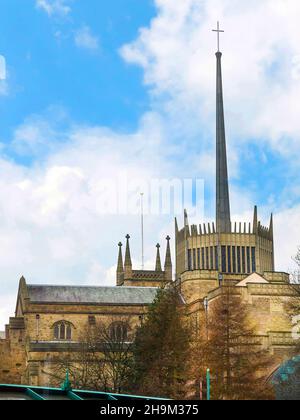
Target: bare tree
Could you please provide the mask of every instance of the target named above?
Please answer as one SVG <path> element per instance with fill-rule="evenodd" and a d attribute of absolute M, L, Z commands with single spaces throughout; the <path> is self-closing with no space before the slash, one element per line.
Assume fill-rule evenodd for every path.
<path fill-rule="evenodd" d="M 105 376 L 106 380 L 113 392 L 121 392 L 127 382 L 132 360 L 132 345 L 134 337 L 129 335 L 129 324 L 128 320 L 121 319 L 123 320 L 112 322 L 108 328 L 101 324 L 97 329 L 96 338 L 96 342 L 101 343 L 103 356 L 105 361 Z"/>
<path fill-rule="evenodd" d="M 290 273 L 291 283 L 294 284 L 300 284 L 300 248 L 299 246 L 296 256 L 292 258 L 295 263 L 296 263 L 298 267 L 299 268 L 294 270 Z"/>
<path fill-rule="evenodd" d="M 71 384 L 73 388 L 92 390 L 107 392 L 121 392 L 127 382 L 127 377 L 131 362 L 131 355 L 132 337 L 129 336 L 129 324 L 128 319 L 115 319 L 108 323 L 99 322 L 92 325 L 87 325 L 83 331 L 77 343 L 73 343 L 68 346 L 64 355 L 51 360 L 51 371 L 47 372 L 51 379 L 52 384 L 56 386 L 62 383 L 68 370 Z"/>
<path fill-rule="evenodd" d="M 293 258 L 294 262 L 298 265 L 299 269 L 294 271 L 291 275 L 292 282 L 291 283 L 291 287 L 293 291 L 293 297 L 291 297 L 286 305 L 286 309 L 290 317 L 293 328 L 296 331 L 298 338 L 300 334 L 300 326 L 299 328 L 300 322 L 300 246 L 298 249 L 297 255 Z M 294 352 L 297 356 L 300 352 L 300 337 L 295 342 Z"/>

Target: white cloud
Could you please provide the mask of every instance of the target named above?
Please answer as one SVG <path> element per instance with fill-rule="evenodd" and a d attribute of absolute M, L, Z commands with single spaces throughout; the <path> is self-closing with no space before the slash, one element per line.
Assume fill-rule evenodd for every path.
<path fill-rule="evenodd" d="M 140 267 L 140 229 L 139 216 L 103 214 L 100 199 L 99 180 L 110 178 L 114 179 L 125 172 L 130 179 L 143 179 L 180 177 L 185 174 L 190 165 L 190 160 L 183 157 L 179 168 L 177 161 L 170 162 L 168 158 L 168 145 L 162 120 L 156 114 L 148 114 L 142 119 L 138 130 L 131 134 L 120 134 L 101 127 L 75 127 L 63 135 L 68 139 L 65 143 L 51 152 L 48 157 L 28 169 L 1 158 L 0 163 L 0 262 L 1 272 L 0 325 L 7 321 L 14 308 L 13 296 L 17 293 L 18 280 L 22 274 L 31 282 L 36 283 L 113 285 L 117 254 L 117 243 L 129 232 L 132 236 L 132 253 L 136 267 Z M 291 266 L 291 258 L 298 246 L 300 207 L 277 213 L 275 221 L 277 252 L 277 268 L 285 270 Z M 164 245 L 166 234 L 174 238 L 174 229 L 172 216 L 147 216 L 145 222 L 146 252 L 147 268 L 153 267 L 155 262 L 155 244 L 159 241 Z M 252 220 L 252 198 L 234 188 L 232 196 L 237 204 L 237 214 L 233 219 Z M 42 138 L 48 133 L 49 125 L 38 123 Z M 269 209 L 261 209 L 263 215 L 269 214 Z M 206 168 L 211 173 L 213 162 Z M 112 192 L 107 198 L 112 201 Z M 27 132 L 25 124 L 21 130 Z M 41 127 L 46 127 L 43 135 Z M 194 220 L 197 224 L 203 220 Z"/>
<path fill-rule="evenodd" d="M 8 91 L 7 76 L 6 60 L 4 56 L 0 55 L 0 95 L 7 95 Z"/>
<path fill-rule="evenodd" d="M 159 120 L 155 115 L 149 114 L 142 119 L 139 129 L 133 134 L 119 134 L 100 127 L 75 127 L 66 133 L 67 141 L 58 148 L 52 150 L 49 156 L 29 169 L 0 158 L 0 244 L 2 251 L 0 255 L 1 281 L 0 307 L 4 309 L 0 313 L 0 327 L 5 323 L 13 312 L 14 304 L 8 308 L 5 304 L 17 291 L 18 279 L 24 274 L 29 282 L 40 283 L 71 284 L 95 284 L 101 285 L 114 284 L 114 274 L 118 248 L 117 243 L 128 233 L 132 234 L 133 257 L 139 258 L 139 216 L 104 215 L 102 211 L 99 183 L 102 179 L 115 178 L 126 173 L 129 179 L 147 179 L 163 176 L 168 170 L 162 151 L 162 133 Z M 164 241 L 164 237 L 160 237 L 160 227 L 170 218 L 148 217 L 147 222 L 146 235 L 149 246 L 149 259 L 155 264 L 155 245 L 159 239 Z M 49 132 L 54 131 L 49 125 L 35 118 L 37 125 L 35 130 L 32 119 L 20 129 L 24 133 L 39 133 L 37 137 L 46 137 Z M 158 157 L 149 160 L 149 155 Z"/>
<path fill-rule="evenodd" d="M 282 211 L 275 215 L 275 262 L 277 267 L 282 270 L 287 272 L 291 272 L 296 269 L 296 265 L 292 259 L 296 256 L 297 250 L 300 246 L 300 204 L 293 207 Z"/>
<path fill-rule="evenodd" d="M 32 115 L 25 119 L 24 123 L 19 126 L 15 131 L 10 147 L 13 152 L 21 156 L 34 157 L 39 156 L 39 158 L 54 152 L 61 142 L 65 141 L 64 132 L 60 127 L 68 122 L 68 114 L 60 107 L 55 106 L 53 107 L 49 107 L 43 115 Z"/>
<path fill-rule="evenodd" d="M 49 118 L 30 117 L 15 132 L 12 147 L 20 153 L 42 158 L 29 169 L 13 163 L 3 157 L 0 161 L 0 260 L 1 273 L 0 326 L 12 315 L 19 277 L 24 274 L 29 282 L 67 284 L 113 284 L 118 242 L 128 233 L 132 234 L 132 253 L 139 265 L 140 245 L 139 218 L 132 216 L 103 216 L 99 200 L 99 180 L 126 172 L 131 179 L 161 177 L 206 176 L 213 181 L 214 171 L 214 154 L 213 150 L 215 99 L 215 60 L 212 52 L 215 48 L 215 36 L 210 32 L 218 18 L 227 32 L 222 38 L 225 93 L 227 116 L 228 138 L 230 145 L 230 172 L 238 176 L 238 155 L 243 147 L 239 143 L 250 140 L 273 148 L 290 161 L 292 155 L 298 156 L 300 137 L 300 120 L 298 116 L 298 102 L 300 87 L 298 82 L 299 32 L 298 19 L 300 2 L 291 0 L 255 0 L 250 3 L 233 0 L 180 0 L 156 0 L 158 12 L 150 27 L 142 29 L 137 40 L 121 49 L 126 61 L 143 66 L 146 83 L 153 96 L 152 111 L 143 116 L 135 133 L 122 134 L 100 127 L 75 127 L 63 133 Z M 285 270 L 292 266 L 291 258 L 300 242 L 299 222 L 300 218 L 300 206 L 284 202 L 279 193 L 275 201 L 275 225 L 276 269 Z M 146 257 L 149 268 L 155 261 L 155 242 L 163 240 L 167 233 L 173 235 L 173 221 L 168 217 L 146 217 Z M 235 220 L 244 219 L 251 221 L 254 198 L 242 186 L 231 190 Z M 266 223 L 270 208 L 265 207 L 260 210 Z M 294 202 L 299 194 L 293 186 Z"/>
<path fill-rule="evenodd" d="M 99 39 L 91 33 L 91 28 L 86 25 L 85 25 L 79 29 L 75 34 L 75 43 L 77 47 L 86 49 L 94 51 L 99 49 Z"/>
<path fill-rule="evenodd" d="M 6 61 L 4 56 L 0 55 L 0 80 L 6 80 Z"/>
<path fill-rule="evenodd" d="M 145 72 L 145 82 L 152 90 L 157 99 L 164 95 L 170 98 L 169 103 L 164 103 L 169 112 L 179 115 L 181 109 L 192 115 L 191 124 L 197 123 L 211 131 L 214 129 L 214 88 L 215 58 L 213 54 L 216 48 L 216 38 L 212 31 L 218 18 L 226 32 L 222 35 L 221 48 L 224 53 L 223 62 L 228 132 L 230 142 L 239 142 L 248 140 L 260 142 L 264 139 L 276 150 L 283 154 L 291 155 L 300 146 L 300 122 L 297 103 L 300 95 L 299 62 L 300 49 L 298 40 L 300 35 L 298 20 L 300 5 L 299 0 L 257 0 L 249 2 L 233 0 L 184 0 L 177 2 L 170 0 L 156 0 L 158 14 L 152 21 L 150 27 L 141 29 L 138 39 L 121 50 L 123 57 L 129 62 L 142 66 Z"/>
<path fill-rule="evenodd" d="M 71 8 L 69 4 L 71 2 L 68 0 L 36 0 L 36 7 L 40 9 L 47 13 L 50 16 L 64 16 L 68 15 L 71 11 Z"/>

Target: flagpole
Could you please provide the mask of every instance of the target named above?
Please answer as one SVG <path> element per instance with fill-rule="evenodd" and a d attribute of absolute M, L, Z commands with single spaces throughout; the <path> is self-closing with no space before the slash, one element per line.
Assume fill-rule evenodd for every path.
<path fill-rule="evenodd" d="M 141 193 L 141 233 L 142 251 L 142 270 L 144 270 L 144 193 Z"/>

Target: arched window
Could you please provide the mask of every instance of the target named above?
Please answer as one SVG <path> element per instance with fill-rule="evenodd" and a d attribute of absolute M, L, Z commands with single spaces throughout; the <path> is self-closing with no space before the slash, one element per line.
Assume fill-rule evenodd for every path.
<path fill-rule="evenodd" d="M 126 323 L 122 322 L 115 322 L 111 324 L 110 329 L 110 339 L 114 342 L 126 342 L 128 338 L 128 326 Z"/>
<path fill-rule="evenodd" d="M 62 321 L 55 323 L 53 327 L 54 333 L 54 339 L 57 340 L 64 341 L 68 341 L 72 340 L 72 324 L 66 321 Z"/>

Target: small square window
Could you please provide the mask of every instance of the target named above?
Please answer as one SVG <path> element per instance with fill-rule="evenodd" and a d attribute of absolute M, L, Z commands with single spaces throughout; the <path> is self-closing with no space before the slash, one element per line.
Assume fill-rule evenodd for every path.
<path fill-rule="evenodd" d="M 88 319 L 89 325 L 96 325 L 96 317 L 94 316 L 89 316 Z"/>

